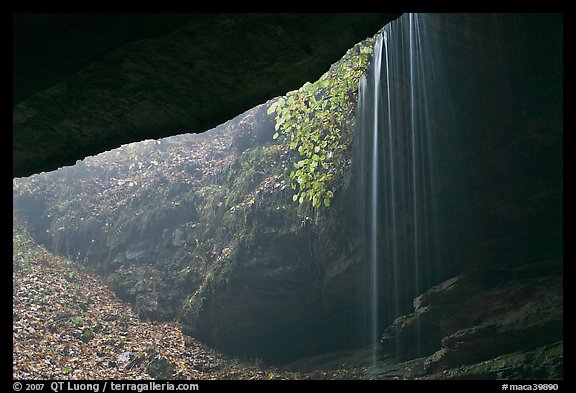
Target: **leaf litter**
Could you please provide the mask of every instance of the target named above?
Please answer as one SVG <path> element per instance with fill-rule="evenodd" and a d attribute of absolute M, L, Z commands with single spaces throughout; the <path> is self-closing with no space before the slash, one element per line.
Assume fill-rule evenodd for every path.
<path fill-rule="evenodd" d="M 157 322 L 141 320 L 131 308 L 106 287 L 105 283 L 80 265 L 62 257 L 50 253 L 40 246 L 28 241 L 25 253 L 34 257 L 26 270 L 14 269 L 13 277 L 13 379 L 81 379 L 92 380 L 115 379 L 127 380 L 164 379 L 306 379 L 304 375 L 264 367 L 258 362 L 249 363 L 230 358 L 183 334 L 177 322 Z"/>

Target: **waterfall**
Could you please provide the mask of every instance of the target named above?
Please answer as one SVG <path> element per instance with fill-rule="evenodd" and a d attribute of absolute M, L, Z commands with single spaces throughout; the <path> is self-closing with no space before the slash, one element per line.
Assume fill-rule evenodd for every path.
<path fill-rule="evenodd" d="M 425 327 L 415 326 L 401 337 L 394 330 L 393 320 L 413 312 L 413 299 L 435 284 L 461 273 L 469 265 L 490 267 L 498 260 L 528 260 L 527 249 L 546 249 L 538 219 L 526 220 L 517 215 L 519 203 L 535 184 L 545 183 L 545 176 L 532 180 L 541 171 L 531 154 L 536 151 L 544 162 L 555 162 L 552 143 L 546 144 L 545 134 L 557 139 L 562 130 L 560 117 L 548 114 L 561 112 L 561 66 L 550 64 L 545 56 L 534 56 L 533 42 L 540 44 L 538 51 L 558 59 L 558 29 L 537 28 L 550 36 L 534 33 L 535 22 L 541 19 L 551 24 L 555 18 L 517 14 L 405 14 L 384 27 L 377 35 L 371 65 L 360 83 L 352 165 L 362 270 L 366 287 L 358 290 L 364 301 L 359 326 L 365 333 L 361 338 L 373 348 L 372 363 L 376 369 L 381 350 L 401 360 L 429 355 L 434 346 L 429 343 Z M 378 345 L 384 332 L 386 347 Z M 547 42 L 556 43 L 555 50 L 548 49 Z M 544 136 L 532 139 L 537 130 Z M 554 179 L 561 178 L 561 171 L 556 171 Z M 554 66 L 552 73 L 540 72 Z M 520 147 L 520 140 L 529 148 Z M 544 124 L 538 119 L 550 119 Z"/>
<path fill-rule="evenodd" d="M 429 88 L 430 83 L 437 89 L 442 88 L 440 75 L 435 70 L 443 63 L 429 40 L 423 41 L 426 34 L 421 15 L 407 14 L 388 25 L 377 35 L 371 67 L 360 83 L 355 147 L 356 167 L 359 184 L 359 218 L 364 240 L 369 288 L 367 299 L 369 309 L 366 324 L 369 328 L 369 343 L 373 349 L 372 360 L 375 369 L 378 358 L 378 345 L 383 326 L 409 311 L 410 301 L 434 280 L 436 259 L 434 252 L 435 239 L 443 236 L 442 229 L 432 225 L 437 219 L 438 212 L 433 196 L 435 164 L 432 157 L 436 149 L 433 128 L 450 123 L 450 116 L 430 116 L 438 103 L 429 101 L 441 96 L 445 105 L 450 105 L 450 96 Z M 403 358 L 403 344 L 397 340 L 394 351 L 399 358 Z M 418 333 L 416 347 L 420 348 Z"/>
<path fill-rule="evenodd" d="M 381 98 L 381 90 L 378 88 L 374 88 L 372 93 L 373 107 L 372 105 L 373 117 L 370 127 L 372 130 L 372 154 L 370 162 L 370 166 L 371 176 L 369 204 L 370 213 L 369 217 L 370 223 L 370 260 L 369 258 L 370 272 L 370 340 L 373 344 L 379 339 L 378 312 L 379 287 L 378 282 L 378 263 L 379 257 L 378 224 L 379 178 L 378 180 L 379 146 L 379 132 L 378 132 Z M 374 64 L 372 77 L 374 78 L 374 86 L 380 86 L 381 69 L 381 65 L 383 45 L 383 36 L 379 35 L 374 50 Z M 376 351 L 373 351 L 373 356 L 372 363 L 376 364 Z"/>

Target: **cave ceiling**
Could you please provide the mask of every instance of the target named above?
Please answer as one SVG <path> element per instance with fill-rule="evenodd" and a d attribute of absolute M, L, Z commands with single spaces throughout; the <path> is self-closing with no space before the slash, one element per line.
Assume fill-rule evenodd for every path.
<path fill-rule="evenodd" d="M 199 133 L 210 129 L 259 104 L 317 79 L 352 46 L 375 33 L 390 21 L 398 17 L 398 13 L 278 14 L 243 13 L 217 14 L 156 14 L 120 13 L 116 14 L 32 13 L 13 14 L 13 176 L 18 177 L 55 169 L 127 143 L 190 132 Z"/>

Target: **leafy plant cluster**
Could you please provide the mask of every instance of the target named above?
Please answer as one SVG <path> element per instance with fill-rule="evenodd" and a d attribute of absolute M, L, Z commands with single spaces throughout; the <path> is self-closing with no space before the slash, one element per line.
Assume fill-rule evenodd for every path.
<path fill-rule="evenodd" d="M 337 174 L 342 172 L 342 166 L 348 165 L 348 152 L 353 132 L 353 121 L 359 81 L 369 65 L 369 58 L 373 50 L 373 37 L 358 44 L 347 52 L 345 56 L 331 67 L 319 80 L 313 83 L 307 83 L 299 89 L 290 92 L 274 101 L 268 110 L 268 114 L 276 113 L 274 139 L 280 138 L 286 142 L 291 150 L 297 151 L 299 155 L 289 174 L 291 187 L 295 192 L 292 199 L 301 203 L 308 200 L 316 209 L 322 205 L 328 207 L 334 195 Z"/>

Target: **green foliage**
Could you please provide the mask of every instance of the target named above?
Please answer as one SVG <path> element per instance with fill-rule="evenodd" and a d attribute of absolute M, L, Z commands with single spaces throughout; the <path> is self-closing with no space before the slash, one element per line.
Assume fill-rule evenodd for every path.
<path fill-rule="evenodd" d="M 83 343 L 87 343 L 90 341 L 94 338 L 94 333 L 91 329 L 87 329 L 85 330 L 84 330 L 81 337 L 81 341 L 85 342 Z"/>
<path fill-rule="evenodd" d="M 335 178 L 345 163 L 345 155 L 349 148 L 353 131 L 352 122 L 357 96 L 357 90 L 360 78 L 367 68 L 372 50 L 373 38 L 354 46 L 348 53 L 315 83 L 307 83 L 298 90 L 289 92 L 285 97 L 278 98 L 268 109 L 268 114 L 276 113 L 276 120 L 274 139 L 283 138 L 291 150 L 297 151 L 299 155 L 289 175 L 291 187 L 296 191 L 293 196 L 293 201 L 303 202 L 308 200 L 316 209 L 323 204 L 328 207 L 334 194 Z"/>
<path fill-rule="evenodd" d="M 174 374 L 174 367 L 171 362 L 167 359 L 162 357 L 154 357 L 148 364 L 146 368 L 146 372 L 151 376 L 156 379 L 167 380 L 173 378 Z"/>

